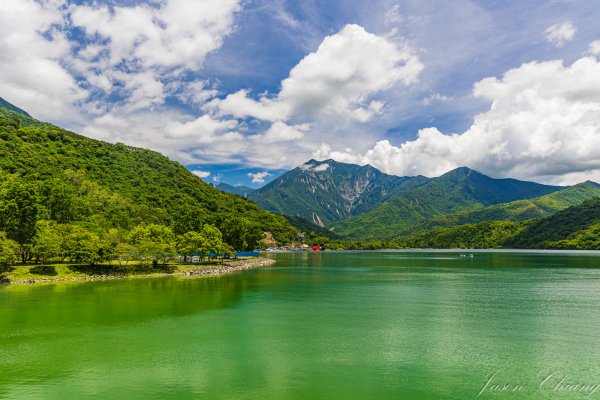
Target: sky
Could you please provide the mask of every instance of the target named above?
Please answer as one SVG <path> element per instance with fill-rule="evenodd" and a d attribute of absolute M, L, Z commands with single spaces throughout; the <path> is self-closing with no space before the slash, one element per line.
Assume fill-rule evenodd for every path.
<path fill-rule="evenodd" d="M 0 96 L 36 117 L 93 138 L 153 149 L 183 164 L 204 181 L 258 187 L 312 158 L 372 165 L 389 174 L 437 176 L 462 165 L 495 177 L 510 177 L 554 184 L 572 184 L 587 180 L 600 181 L 600 3 L 596 0 L 478 0 L 318 0 L 1 0 L 0 9 Z"/>

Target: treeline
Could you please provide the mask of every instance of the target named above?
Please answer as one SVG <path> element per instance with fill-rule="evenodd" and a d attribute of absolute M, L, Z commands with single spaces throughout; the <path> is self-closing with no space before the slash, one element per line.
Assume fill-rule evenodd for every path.
<path fill-rule="evenodd" d="M 160 263 L 179 254 L 185 256 L 199 254 L 202 259 L 209 254 L 226 254 L 255 248 L 263 236 L 262 227 L 243 217 L 231 215 L 218 219 L 219 227 L 195 218 L 196 225 L 191 229 L 182 230 L 176 223 L 170 226 L 153 222 L 152 214 L 144 215 L 146 210 L 119 196 L 106 191 L 87 179 L 83 174 L 72 171 L 65 171 L 65 180 L 52 179 L 40 182 L 25 182 L 13 176 L 0 183 L 0 264 L 4 267 L 15 263 L 17 259 L 21 262 L 45 263 L 53 259 L 72 262 L 93 264 L 111 261 L 125 262 L 134 261 Z"/>
<path fill-rule="evenodd" d="M 29 243 L 20 243 L 7 237 L 6 233 L 0 231 L 0 269 L 5 270 L 18 261 L 25 262 L 30 261 L 35 264 L 45 264 L 52 260 L 56 261 L 94 265 L 102 263 L 115 262 L 124 265 L 130 262 L 164 264 L 170 259 L 180 256 L 187 260 L 192 256 L 197 256 L 203 261 L 212 257 L 221 258 L 235 253 L 234 248 L 224 241 L 221 231 L 212 225 L 205 225 L 199 232 L 191 231 L 177 237 L 169 227 L 155 224 L 142 224 L 129 231 L 114 228 L 107 231 L 91 230 L 79 224 L 59 224 L 53 221 L 39 220 L 36 224 L 35 234 Z"/>

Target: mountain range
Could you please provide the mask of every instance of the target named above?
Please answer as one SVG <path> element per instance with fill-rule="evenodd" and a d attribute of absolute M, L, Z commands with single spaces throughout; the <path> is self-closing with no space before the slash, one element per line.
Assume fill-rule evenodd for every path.
<path fill-rule="evenodd" d="M 382 202 L 403 192 L 425 184 L 430 180 L 424 176 L 410 177 L 399 177 L 386 174 L 369 165 L 363 166 L 338 162 L 331 160 L 319 161 L 311 160 L 284 174 L 265 186 L 249 194 L 248 198 L 267 210 L 281 214 L 302 217 L 322 227 L 368 212 Z"/>
<path fill-rule="evenodd" d="M 300 230 L 309 230 L 308 221 L 342 238 L 361 240 L 391 240 L 410 237 L 422 232 L 490 221 L 522 221 L 549 216 L 559 211 L 600 195 L 600 185 L 590 181 L 568 187 L 548 185 L 514 179 L 496 179 L 465 167 L 458 168 L 438 177 L 430 178 L 422 176 L 400 177 L 386 174 L 369 165 L 362 166 L 327 160 L 321 161 L 311 160 L 277 178 L 265 186 L 247 194 L 248 198 L 267 210 L 286 216 L 291 223 L 303 221 L 295 224 Z"/>
<path fill-rule="evenodd" d="M 269 232 L 278 243 L 289 243 L 297 239 L 297 230 L 314 233 L 308 237 L 342 241 L 394 241 L 395 245 L 444 247 L 485 246 L 594 248 L 600 228 L 597 221 L 600 193 L 600 185 L 589 181 L 568 187 L 547 185 L 513 179 L 495 179 L 463 166 L 438 177 L 400 177 L 386 174 L 369 165 L 362 166 L 327 160 L 321 161 L 311 160 L 282 175 L 260 189 L 220 184 L 216 188 L 202 181 L 180 164 L 149 150 L 94 140 L 31 118 L 27 112 L 0 99 L 0 210 L 4 195 L 12 191 L 32 192 L 38 203 L 39 217 L 59 222 L 80 224 L 90 230 L 107 232 L 112 228 L 131 229 L 141 223 L 154 223 L 168 226 L 177 234 L 182 234 L 208 223 L 216 225 L 226 234 L 230 229 Z"/>

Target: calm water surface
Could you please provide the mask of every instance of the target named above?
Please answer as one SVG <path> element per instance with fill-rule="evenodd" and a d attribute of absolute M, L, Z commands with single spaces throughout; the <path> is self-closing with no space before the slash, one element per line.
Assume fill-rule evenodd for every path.
<path fill-rule="evenodd" d="M 340 253 L 272 255 L 279 261 L 276 266 L 218 278 L 196 279 L 168 278 L 0 288 L 0 399 L 390 399 L 505 399 L 576 399 L 600 398 L 600 363 L 600 253 L 531 253 L 477 252 L 472 259 L 453 252 L 350 252 Z"/>

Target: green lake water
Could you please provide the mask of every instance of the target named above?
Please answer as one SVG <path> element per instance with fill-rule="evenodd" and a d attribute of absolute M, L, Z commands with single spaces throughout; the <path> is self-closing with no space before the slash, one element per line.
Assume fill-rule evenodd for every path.
<path fill-rule="evenodd" d="M 160 278 L 34 286 L 0 286 L 0 399 L 476 399 L 532 398 L 537 399 L 577 399 L 600 398 L 600 362 L 600 253 L 473 252 L 473 257 L 462 257 L 460 252 L 387 252 L 303 253 L 270 255 L 279 261 L 275 266 L 216 278 Z"/>

